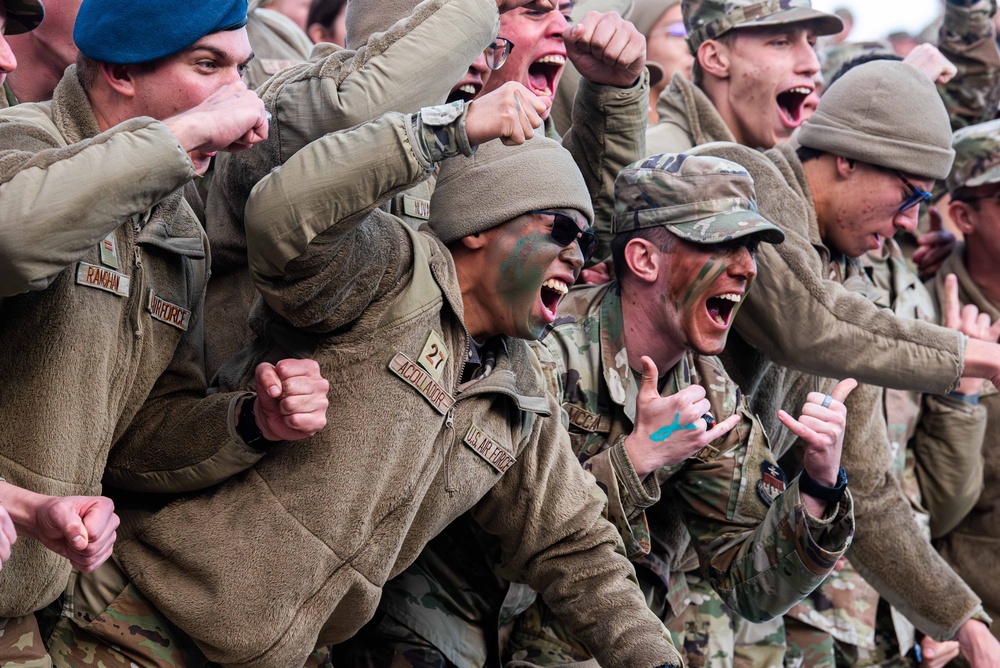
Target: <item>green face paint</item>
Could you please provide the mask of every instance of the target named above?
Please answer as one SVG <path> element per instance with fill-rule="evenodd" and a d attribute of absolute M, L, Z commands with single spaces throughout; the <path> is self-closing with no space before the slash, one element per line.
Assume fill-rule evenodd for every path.
<path fill-rule="evenodd" d="M 511 248 L 498 269 L 495 286 L 497 304 L 518 337 L 536 339 L 542 334 L 547 323 L 538 311 L 540 307 L 540 293 L 543 282 L 551 264 L 558 256 L 562 249 L 548 234 L 527 230 L 528 225 L 511 225 L 496 240 L 497 250 Z"/>
<path fill-rule="evenodd" d="M 728 268 L 726 263 L 714 257 L 706 261 L 693 282 L 688 287 L 683 298 L 683 305 L 687 307 L 691 306 L 705 291 L 709 289 L 712 285 Z"/>

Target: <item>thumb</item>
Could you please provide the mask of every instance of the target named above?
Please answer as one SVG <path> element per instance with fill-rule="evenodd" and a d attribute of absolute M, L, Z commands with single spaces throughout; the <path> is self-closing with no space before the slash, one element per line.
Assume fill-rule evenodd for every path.
<path fill-rule="evenodd" d="M 858 382 L 852 378 L 845 378 L 839 382 L 830 394 L 836 400 L 842 403 L 846 400 L 847 396 L 858 386 Z"/>
<path fill-rule="evenodd" d="M 564 43 L 571 45 L 577 42 L 582 37 L 584 30 L 582 23 L 577 23 L 576 25 L 569 27 L 564 31 L 563 36 Z"/>
<path fill-rule="evenodd" d="M 641 382 L 638 394 L 638 398 L 646 402 L 659 398 L 659 393 L 657 388 L 658 378 L 658 370 L 656 365 L 652 359 L 646 355 L 641 358 L 643 369 Z"/>
<path fill-rule="evenodd" d="M 72 547 L 77 550 L 82 550 L 86 548 L 89 542 L 89 534 L 84 524 L 82 519 L 76 511 L 68 508 L 64 505 L 60 504 L 55 506 L 52 520 L 60 527 L 65 538 Z"/>
<path fill-rule="evenodd" d="M 943 228 L 943 221 L 939 210 L 936 205 L 929 207 L 929 230 L 932 232 L 940 232 Z"/>
<path fill-rule="evenodd" d="M 256 369 L 256 385 L 259 394 L 263 391 L 268 396 L 272 398 L 276 398 L 280 396 L 282 392 L 282 384 L 275 368 L 271 363 L 260 363 Z"/>
<path fill-rule="evenodd" d="M 952 328 L 957 328 L 961 321 L 960 313 L 961 311 L 960 302 L 958 294 L 958 282 L 956 274 L 948 274 L 945 279 L 943 304 L 945 320 L 945 326 Z"/>

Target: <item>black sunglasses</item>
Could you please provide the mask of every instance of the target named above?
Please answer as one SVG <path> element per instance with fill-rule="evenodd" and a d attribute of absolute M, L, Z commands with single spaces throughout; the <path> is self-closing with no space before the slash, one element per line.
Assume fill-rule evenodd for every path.
<path fill-rule="evenodd" d="M 902 173 L 897 170 L 893 170 L 896 176 L 900 179 L 910 192 L 909 196 L 900 206 L 898 212 L 901 213 L 914 206 L 928 201 L 932 198 L 932 193 L 923 190 L 910 183 Z"/>
<path fill-rule="evenodd" d="M 574 218 L 562 213 L 543 210 L 532 210 L 528 213 L 554 216 L 551 231 L 551 236 L 555 242 L 565 247 L 570 245 L 573 241 L 577 241 L 583 255 L 584 262 L 588 261 L 596 250 L 598 243 L 597 235 L 591 229 L 581 230 Z"/>

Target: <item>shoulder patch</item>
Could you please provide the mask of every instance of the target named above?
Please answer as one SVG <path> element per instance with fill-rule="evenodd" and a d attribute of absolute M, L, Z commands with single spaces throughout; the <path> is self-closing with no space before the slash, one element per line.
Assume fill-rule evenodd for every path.
<path fill-rule="evenodd" d="M 153 318 L 187 332 L 190 322 L 191 311 L 175 304 L 168 302 L 157 296 L 153 290 L 149 290 L 147 309 Z"/>
<path fill-rule="evenodd" d="M 610 430 L 610 421 L 605 419 L 602 424 L 602 416 L 585 410 L 573 404 L 567 403 L 563 405 L 568 415 L 571 424 L 587 432 L 605 432 Z"/>
<path fill-rule="evenodd" d="M 403 210 L 404 215 L 423 220 L 429 220 L 430 201 L 425 199 L 416 198 L 405 194 L 402 196 Z"/>
<path fill-rule="evenodd" d="M 757 495 L 765 506 L 770 507 L 774 501 L 785 489 L 785 474 L 779 465 L 773 462 L 765 460 L 761 462 L 761 476 L 756 485 Z"/>
<path fill-rule="evenodd" d="M 455 401 L 428 372 L 400 351 L 392 359 L 389 364 L 390 371 L 396 375 L 420 393 L 440 414 L 444 415 L 448 413 Z"/>
<path fill-rule="evenodd" d="M 473 422 L 463 440 L 466 445 L 482 458 L 500 474 L 504 474 L 516 461 L 515 457 Z"/>
<path fill-rule="evenodd" d="M 424 346 L 417 360 L 420 365 L 437 380 L 440 381 L 447 362 L 450 356 L 448 349 L 436 331 L 432 329 L 429 333 Z"/>

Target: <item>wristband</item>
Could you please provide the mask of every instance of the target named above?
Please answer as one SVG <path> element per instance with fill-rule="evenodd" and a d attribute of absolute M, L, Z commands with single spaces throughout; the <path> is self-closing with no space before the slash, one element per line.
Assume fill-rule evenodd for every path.
<path fill-rule="evenodd" d="M 236 426 L 236 431 L 246 446 L 259 453 L 266 452 L 279 441 L 272 441 L 265 438 L 257 423 L 254 408 L 256 401 L 256 396 L 251 400 L 246 400 L 242 402 Z"/>
<path fill-rule="evenodd" d="M 965 403 L 972 406 L 979 406 L 979 394 L 965 394 L 954 391 L 948 393 L 947 396 L 951 398 Z"/>
<path fill-rule="evenodd" d="M 840 466 L 835 487 L 830 487 L 820 484 L 810 477 L 807 471 L 803 469 L 800 475 L 799 480 L 800 491 L 804 493 L 828 503 L 838 502 L 842 498 L 848 482 L 846 472 L 844 468 Z"/>

